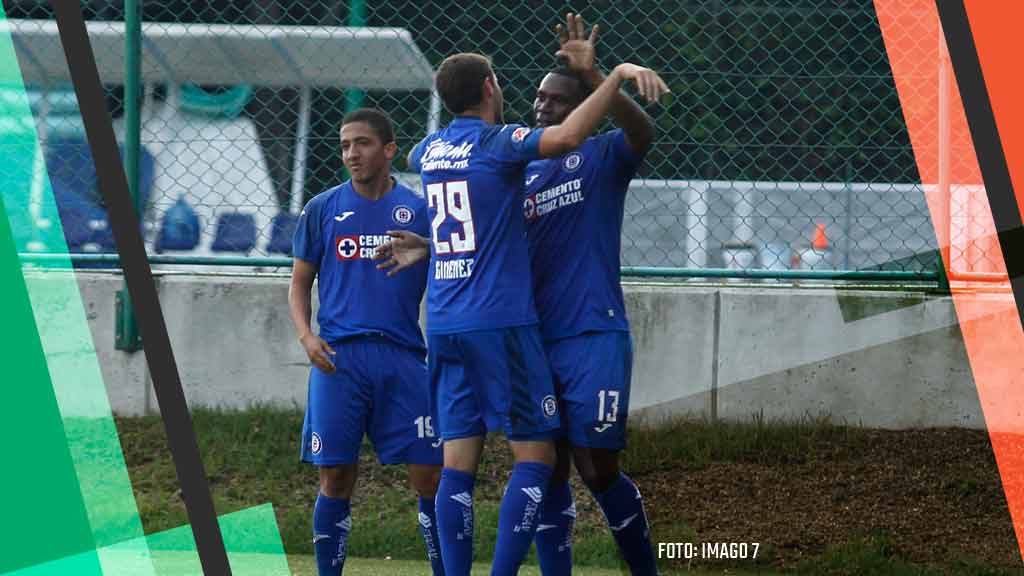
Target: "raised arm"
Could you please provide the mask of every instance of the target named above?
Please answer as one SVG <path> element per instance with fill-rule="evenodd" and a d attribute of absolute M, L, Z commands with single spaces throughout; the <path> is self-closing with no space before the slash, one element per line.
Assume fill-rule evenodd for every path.
<path fill-rule="evenodd" d="M 593 26 L 589 36 L 584 38 L 585 28 L 582 17 L 578 14 L 568 13 L 564 27 L 560 24 L 555 28 L 562 50 L 567 53 L 574 53 L 572 57 L 567 57 L 570 69 L 577 73 L 590 89 L 594 90 L 605 80 L 605 76 L 596 64 L 595 48 L 598 31 L 598 25 Z M 614 123 L 623 130 L 627 142 L 636 153 L 643 155 L 647 151 L 654 138 L 655 126 L 651 118 L 637 102 L 620 90 L 613 97 L 610 110 Z"/>
<path fill-rule="evenodd" d="M 544 129 L 539 144 L 539 152 L 542 157 L 557 157 L 578 147 L 596 130 L 602 119 L 609 111 L 616 98 L 620 95 L 619 88 L 624 81 L 631 81 L 635 83 L 641 96 L 650 102 L 657 101 L 660 96 L 669 92 L 668 87 L 655 71 L 629 63 L 624 63 L 617 66 L 583 102 L 559 125 Z M 565 42 L 556 55 L 569 61 L 570 68 L 582 66 L 578 61 L 585 49 L 586 40 L 575 39 Z"/>

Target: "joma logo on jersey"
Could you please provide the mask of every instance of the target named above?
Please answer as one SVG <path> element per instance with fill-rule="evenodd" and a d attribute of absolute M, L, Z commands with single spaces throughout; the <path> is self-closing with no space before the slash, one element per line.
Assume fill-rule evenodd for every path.
<path fill-rule="evenodd" d="M 348 235 L 335 237 L 335 251 L 337 259 L 341 261 L 348 261 L 360 259 L 372 259 L 375 253 L 377 247 L 389 242 L 391 238 L 386 235 Z"/>

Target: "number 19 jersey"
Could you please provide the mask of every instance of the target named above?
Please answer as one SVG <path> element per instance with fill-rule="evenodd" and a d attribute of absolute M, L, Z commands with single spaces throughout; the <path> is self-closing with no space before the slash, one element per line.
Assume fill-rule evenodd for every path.
<path fill-rule="evenodd" d="M 523 174 L 526 164 L 539 158 L 539 142 L 543 130 L 516 125 L 491 125 L 476 117 L 458 117 L 450 125 L 420 141 L 411 154 L 411 168 L 421 174 L 431 227 L 431 250 L 427 295 L 427 333 L 438 334 L 478 331 L 538 323 L 534 305 L 525 221 L 521 207 Z"/>

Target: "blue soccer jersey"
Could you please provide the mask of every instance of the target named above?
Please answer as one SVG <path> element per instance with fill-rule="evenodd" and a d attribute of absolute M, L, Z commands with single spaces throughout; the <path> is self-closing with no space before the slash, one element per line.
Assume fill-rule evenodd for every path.
<path fill-rule="evenodd" d="M 525 178 L 526 189 L 523 208 L 527 223 L 534 296 L 544 338 L 548 340 L 570 337 L 592 331 L 629 331 L 620 281 L 620 251 L 625 195 L 641 159 L 627 142 L 621 129 L 588 138 L 578 149 L 559 158 L 538 160 L 528 165 Z"/>
<path fill-rule="evenodd" d="M 425 237 L 429 232 L 425 200 L 408 188 L 396 183 L 391 191 L 375 202 L 362 196 L 347 182 L 315 196 L 305 207 L 299 219 L 293 242 L 293 256 L 316 265 L 318 272 L 318 293 L 320 305 L 317 317 L 321 338 L 330 343 L 359 334 L 383 334 L 398 344 L 422 350 L 426 347 L 419 326 L 419 308 L 426 282 L 427 264 L 421 264 L 388 278 L 373 259 L 376 248 L 389 241 L 386 231 L 406 229 Z"/>
<path fill-rule="evenodd" d="M 528 162 L 539 158 L 539 142 L 543 130 L 513 125 L 491 125 L 476 117 L 458 117 L 448 126 L 426 138 L 415 147 L 411 155 L 411 167 L 420 173 L 426 196 L 431 227 L 431 255 L 428 274 L 427 329 L 432 335 L 511 327 L 536 323 L 524 219 L 520 210 L 524 169 Z"/>

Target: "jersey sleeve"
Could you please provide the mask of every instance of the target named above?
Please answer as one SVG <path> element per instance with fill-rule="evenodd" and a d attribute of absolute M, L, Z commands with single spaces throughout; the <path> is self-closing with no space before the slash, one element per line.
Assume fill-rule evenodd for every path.
<path fill-rule="evenodd" d="M 500 161 L 518 164 L 524 164 L 534 160 L 540 159 L 539 144 L 544 128 L 531 128 L 521 125 L 511 124 L 493 127 L 492 131 L 481 139 L 481 146 Z"/>
<path fill-rule="evenodd" d="M 414 172 L 419 173 L 421 170 L 421 160 L 425 147 L 427 139 L 425 138 L 418 143 L 412 150 L 409 156 L 409 169 Z"/>
<path fill-rule="evenodd" d="M 643 155 L 637 153 L 627 140 L 625 133 L 622 129 L 616 129 L 604 135 L 607 140 L 606 144 L 608 148 L 608 152 L 611 160 L 619 174 L 626 178 L 631 178 L 635 174 L 643 160 Z"/>
<path fill-rule="evenodd" d="M 428 211 L 426 202 L 424 202 L 417 207 L 415 223 L 412 231 L 420 236 L 430 239 L 431 235 Z"/>
<path fill-rule="evenodd" d="M 310 200 L 300 214 L 293 238 L 293 256 L 300 259 L 311 263 L 319 267 L 323 254 L 322 231 L 322 211 L 323 201 L 319 196 Z"/>

